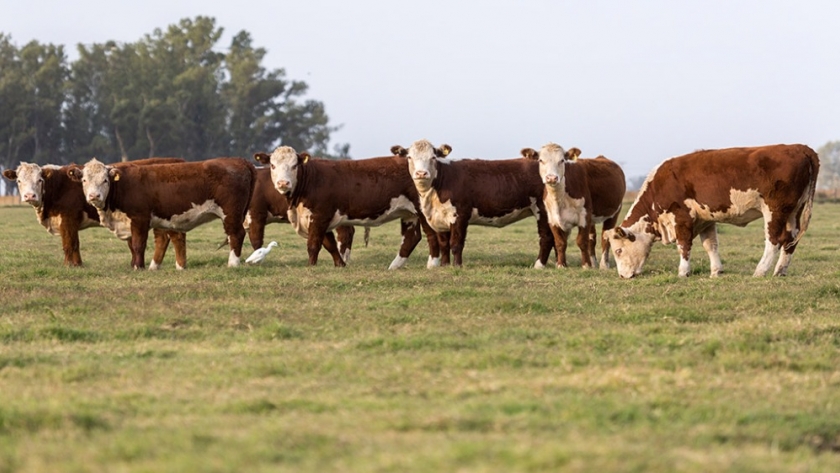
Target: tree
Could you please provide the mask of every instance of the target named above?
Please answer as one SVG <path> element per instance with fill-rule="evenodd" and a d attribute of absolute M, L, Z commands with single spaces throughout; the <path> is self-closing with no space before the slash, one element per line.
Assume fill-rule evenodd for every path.
<path fill-rule="evenodd" d="M 38 163 L 61 162 L 62 133 L 61 128 L 61 110 L 65 98 L 64 87 L 68 72 L 65 55 L 61 46 L 45 45 L 32 41 L 19 50 L 11 41 L 11 36 L 0 34 L 0 110 L 0 163 L 4 168 L 15 167 L 19 161 L 29 161 Z"/>
<path fill-rule="evenodd" d="M 817 150 L 820 160 L 820 168 L 818 180 L 818 188 L 823 189 L 836 189 L 840 188 L 840 141 L 830 141 Z"/>

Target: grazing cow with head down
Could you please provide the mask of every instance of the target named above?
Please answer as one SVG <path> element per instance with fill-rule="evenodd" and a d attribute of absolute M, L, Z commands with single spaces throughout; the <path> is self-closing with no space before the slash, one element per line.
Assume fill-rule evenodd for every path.
<path fill-rule="evenodd" d="M 515 159 L 493 161 L 485 160 L 461 160 L 448 163 L 440 161 L 450 153 L 452 148 L 446 144 L 436 149 L 428 140 L 418 140 L 407 149 L 397 144 L 390 149 L 395 155 L 408 157 L 410 175 L 419 194 L 422 211 L 432 228 L 438 232 L 451 232 L 449 240 L 454 265 L 461 266 L 468 224 L 502 227 L 530 216 L 537 217 L 540 250 L 536 266 L 542 267 L 548 259 L 553 242 L 542 199 L 543 185 L 540 179 L 537 163 L 529 160 Z"/>
<path fill-rule="evenodd" d="M 603 237 L 605 231 L 615 227 L 621 208 L 626 186 L 624 173 L 616 163 L 602 156 L 592 159 L 577 159 L 581 152 L 577 147 L 566 151 L 559 145 L 550 142 L 538 151 L 527 147 L 520 152 L 524 158 L 539 161 L 539 174 L 545 186 L 543 197 L 549 224 L 553 234 L 558 267 L 567 267 L 565 253 L 569 233 L 574 227 L 578 227 L 577 244 L 581 251 L 581 259 L 583 268 L 592 268 L 596 263 L 595 251 L 596 225 L 602 222 L 601 269 L 609 269 L 609 239 Z"/>
<path fill-rule="evenodd" d="M 81 184 L 68 176 L 68 171 L 77 166 L 71 165 L 62 167 L 53 165 L 38 166 L 37 164 L 21 163 L 16 170 L 6 169 L 3 174 L 9 180 L 16 181 L 23 201 L 34 207 L 39 223 L 51 234 L 61 236 L 64 253 L 64 264 L 70 266 L 81 266 L 79 231 L 87 228 L 100 226 L 99 217 L 95 208 L 86 202 Z M 182 268 L 186 262 L 185 236 L 180 233 L 155 230 L 155 252 L 152 265 L 157 268 L 161 263 L 171 238 L 176 254 L 176 267 Z M 180 158 L 153 158 L 142 160 L 120 163 L 116 166 L 127 166 L 182 162 Z"/>
<path fill-rule="evenodd" d="M 679 276 L 690 275 L 690 255 L 693 238 L 698 235 L 709 256 L 712 278 L 723 272 L 718 250 L 717 222 L 743 226 L 763 216 L 765 233 L 765 250 L 753 276 L 765 276 L 781 250 L 774 272 L 778 276 L 785 275 L 795 249 L 807 229 L 810 220 L 819 166 L 817 154 L 809 147 L 797 144 L 699 151 L 664 161 L 650 173 L 621 225 L 609 233 L 620 277 L 631 278 L 639 274 L 654 242 L 660 240 L 665 244 L 676 242 L 680 257 Z"/>
<path fill-rule="evenodd" d="M 252 248 L 256 250 L 263 247 L 265 226 L 270 223 L 288 223 L 289 219 L 287 213 L 289 209 L 288 199 L 274 188 L 271 178 L 269 167 L 257 167 L 257 181 L 244 224 L 247 230 Z M 350 254 L 355 230 L 354 226 L 338 226 L 335 230 L 335 236 L 330 236 L 328 231 L 327 237 L 336 241 L 338 251 L 344 261 L 349 262 Z"/>
<path fill-rule="evenodd" d="M 315 265 L 322 245 L 331 253 L 335 266 L 346 266 L 338 252 L 334 239 L 328 231 L 342 225 L 376 226 L 400 218 L 403 237 L 402 246 L 388 269 L 396 269 L 404 266 L 408 257 L 421 239 L 421 227 L 426 233 L 430 248 L 428 267 L 440 265 L 440 253 L 437 236 L 428 226 L 419 210 L 417 194 L 407 172 L 408 166 L 406 160 L 398 157 L 384 157 L 359 160 L 346 160 L 336 161 L 313 159 L 306 153 L 297 153 L 292 147 L 280 146 L 271 153 L 256 153 L 255 159 L 270 166 L 274 188 L 289 199 L 289 217 L 298 234 L 306 238 L 310 265 Z"/>
<path fill-rule="evenodd" d="M 136 269 L 144 269 L 144 253 L 149 228 L 156 228 L 181 232 L 187 232 L 200 225 L 218 218 L 222 219 L 225 232 L 228 236 L 230 247 L 228 266 L 238 266 L 245 233 L 243 223 L 256 180 L 256 171 L 253 165 L 240 158 L 217 158 L 199 162 L 126 167 L 107 166 L 95 159 L 88 162 L 82 170 L 71 170 L 71 176 L 81 181 L 87 201 L 96 207 L 103 225 L 115 231 L 119 228 L 129 228 L 132 254 L 132 266 Z"/>

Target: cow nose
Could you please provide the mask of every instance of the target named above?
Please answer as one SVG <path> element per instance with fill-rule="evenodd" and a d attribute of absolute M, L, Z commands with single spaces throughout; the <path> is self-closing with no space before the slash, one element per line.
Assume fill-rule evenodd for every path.
<path fill-rule="evenodd" d="M 289 181 L 287 180 L 278 180 L 276 183 L 276 187 L 281 188 L 288 188 L 289 186 Z"/>
<path fill-rule="evenodd" d="M 23 200 L 27 202 L 36 200 L 36 197 L 34 193 L 27 193 L 23 195 Z"/>
<path fill-rule="evenodd" d="M 547 175 L 546 178 L 546 183 L 550 184 L 554 184 L 558 182 L 558 177 L 559 176 L 551 174 L 553 175 Z"/>
<path fill-rule="evenodd" d="M 424 170 L 416 170 L 415 173 L 415 178 L 418 179 L 427 179 L 429 176 L 429 172 Z"/>
<path fill-rule="evenodd" d="M 92 192 L 88 194 L 88 200 L 90 201 L 95 200 L 99 200 L 100 196 L 100 194 L 98 193 Z"/>

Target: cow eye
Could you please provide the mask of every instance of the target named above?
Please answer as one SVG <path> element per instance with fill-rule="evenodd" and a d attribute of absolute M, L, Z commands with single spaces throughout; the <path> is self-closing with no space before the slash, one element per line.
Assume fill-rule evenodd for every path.
<path fill-rule="evenodd" d="M 270 169 L 275 169 L 275 165 L 273 164 L 271 164 L 270 167 Z"/>
<path fill-rule="evenodd" d="M 622 254 L 622 250 L 621 248 L 617 248 L 615 252 L 616 256 L 620 256 Z"/>

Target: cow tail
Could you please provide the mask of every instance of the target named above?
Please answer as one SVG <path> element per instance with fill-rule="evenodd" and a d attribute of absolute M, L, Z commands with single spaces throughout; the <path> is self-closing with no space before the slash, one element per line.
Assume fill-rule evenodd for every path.
<path fill-rule="evenodd" d="M 799 221 L 799 231 L 793 241 L 784 246 L 786 250 L 796 246 L 808 228 L 812 213 L 813 204 L 816 188 L 820 164 L 818 155 L 808 147 L 808 157 L 810 162 L 811 174 L 809 186 L 806 192 L 806 200 Z"/>
<path fill-rule="evenodd" d="M 370 234 L 370 227 L 367 227 L 366 225 L 364 235 L 364 239 L 365 247 L 368 247 Z"/>

